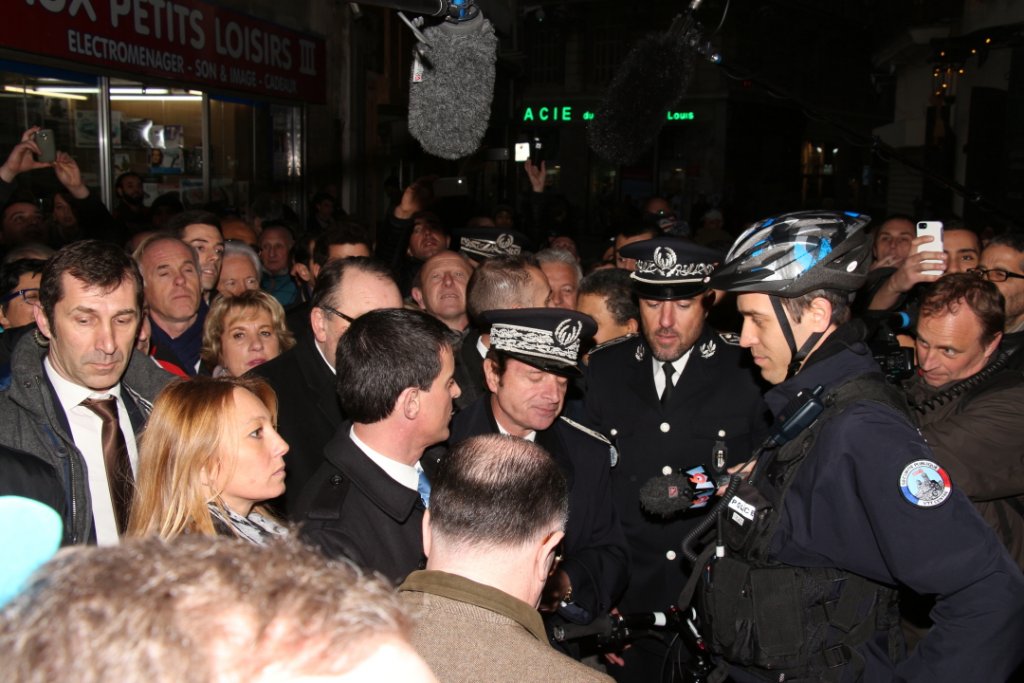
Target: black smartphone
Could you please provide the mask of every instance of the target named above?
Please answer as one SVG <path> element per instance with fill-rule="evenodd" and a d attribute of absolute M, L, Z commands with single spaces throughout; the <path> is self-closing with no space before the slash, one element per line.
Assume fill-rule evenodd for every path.
<path fill-rule="evenodd" d="M 51 163 L 55 161 L 56 149 L 54 131 L 50 129 L 43 129 L 35 132 L 34 140 L 40 150 L 37 160 L 44 163 Z"/>

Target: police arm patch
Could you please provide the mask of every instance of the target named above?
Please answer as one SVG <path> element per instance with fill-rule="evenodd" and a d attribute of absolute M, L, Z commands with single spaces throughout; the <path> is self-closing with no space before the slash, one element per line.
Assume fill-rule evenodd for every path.
<path fill-rule="evenodd" d="M 908 464 L 903 470 L 900 477 L 900 489 L 904 498 L 914 506 L 927 508 L 941 505 L 948 499 L 952 492 L 952 484 L 948 473 L 935 462 L 928 460 L 917 460 Z"/>

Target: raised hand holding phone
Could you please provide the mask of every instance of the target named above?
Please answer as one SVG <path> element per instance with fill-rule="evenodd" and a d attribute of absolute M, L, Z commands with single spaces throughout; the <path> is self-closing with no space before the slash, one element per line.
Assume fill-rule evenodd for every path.
<path fill-rule="evenodd" d="M 917 245 L 916 253 L 925 252 L 943 252 L 943 223 L 939 221 L 921 221 L 917 223 L 917 237 L 932 237 L 932 241 Z M 929 260 L 921 264 L 939 264 L 937 268 L 931 268 L 926 270 L 922 270 L 922 274 L 940 276 L 944 273 L 944 268 L 941 261 L 933 261 Z"/>

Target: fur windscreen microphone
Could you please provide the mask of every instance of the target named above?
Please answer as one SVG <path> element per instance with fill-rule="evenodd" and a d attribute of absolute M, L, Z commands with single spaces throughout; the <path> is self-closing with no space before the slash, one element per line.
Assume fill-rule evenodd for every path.
<path fill-rule="evenodd" d="M 427 43 L 417 43 L 417 55 L 414 59 L 410 91 L 408 124 L 410 132 L 420 143 L 425 151 L 437 157 L 454 160 L 469 156 L 477 150 L 487 129 L 491 111 L 495 77 L 498 39 L 491 24 L 480 13 L 475 18 L 462 22 L 446 21 L 439 25 L 426 28 L 423 33 Z"/>
<path fill-rule="evenodd" d="M 635 161 L 652 146 L 666 120 L 666 113 L 677 104 L 686 92 L 696 61 L 690 38 L 695 26 L 691 15 L 677 17 L 668 31 L 660 34 L 651 34 L 641 39 L 628 54 L 613 79 L 604 98 L 588 126 L 588 138 L 591 149 L 605 160 L 615 164 L 628 164 Z"/>
<path fill-rule="evenodd" d="M 653 477 L 643 484 L 640 491 L 640 499 L 641 507 L 647 512 L 653 515 L 664 518 L 670 518 L 681 512 L 685 511 L 691 507 L 693 491 L 689 478 L 683 474 L 675 472 L 665 475 Z"/>

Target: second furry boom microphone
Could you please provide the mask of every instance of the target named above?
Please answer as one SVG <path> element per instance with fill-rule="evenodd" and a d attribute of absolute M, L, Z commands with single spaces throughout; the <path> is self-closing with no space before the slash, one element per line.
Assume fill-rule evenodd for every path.
<path fill-rule="evenodd" d="M 604 160 L 617 164 L 628 164 L 635 161 L 652 146 L 666 120 L 666 112 L 674 107 L 685 95 L 699 55 L 710 53 L 710 47 L 703 37 L 703 30 L 694 13 L 703 0 L 693 0 L 684 14 L 678 15 L 668 30 L 643 37 L 626 56 L 611 82 L 593 120 L 588 124 L 588 139 L 591 149 Z M 709 55 L 712 61 L 718 61 L 717 55 Z"/>

